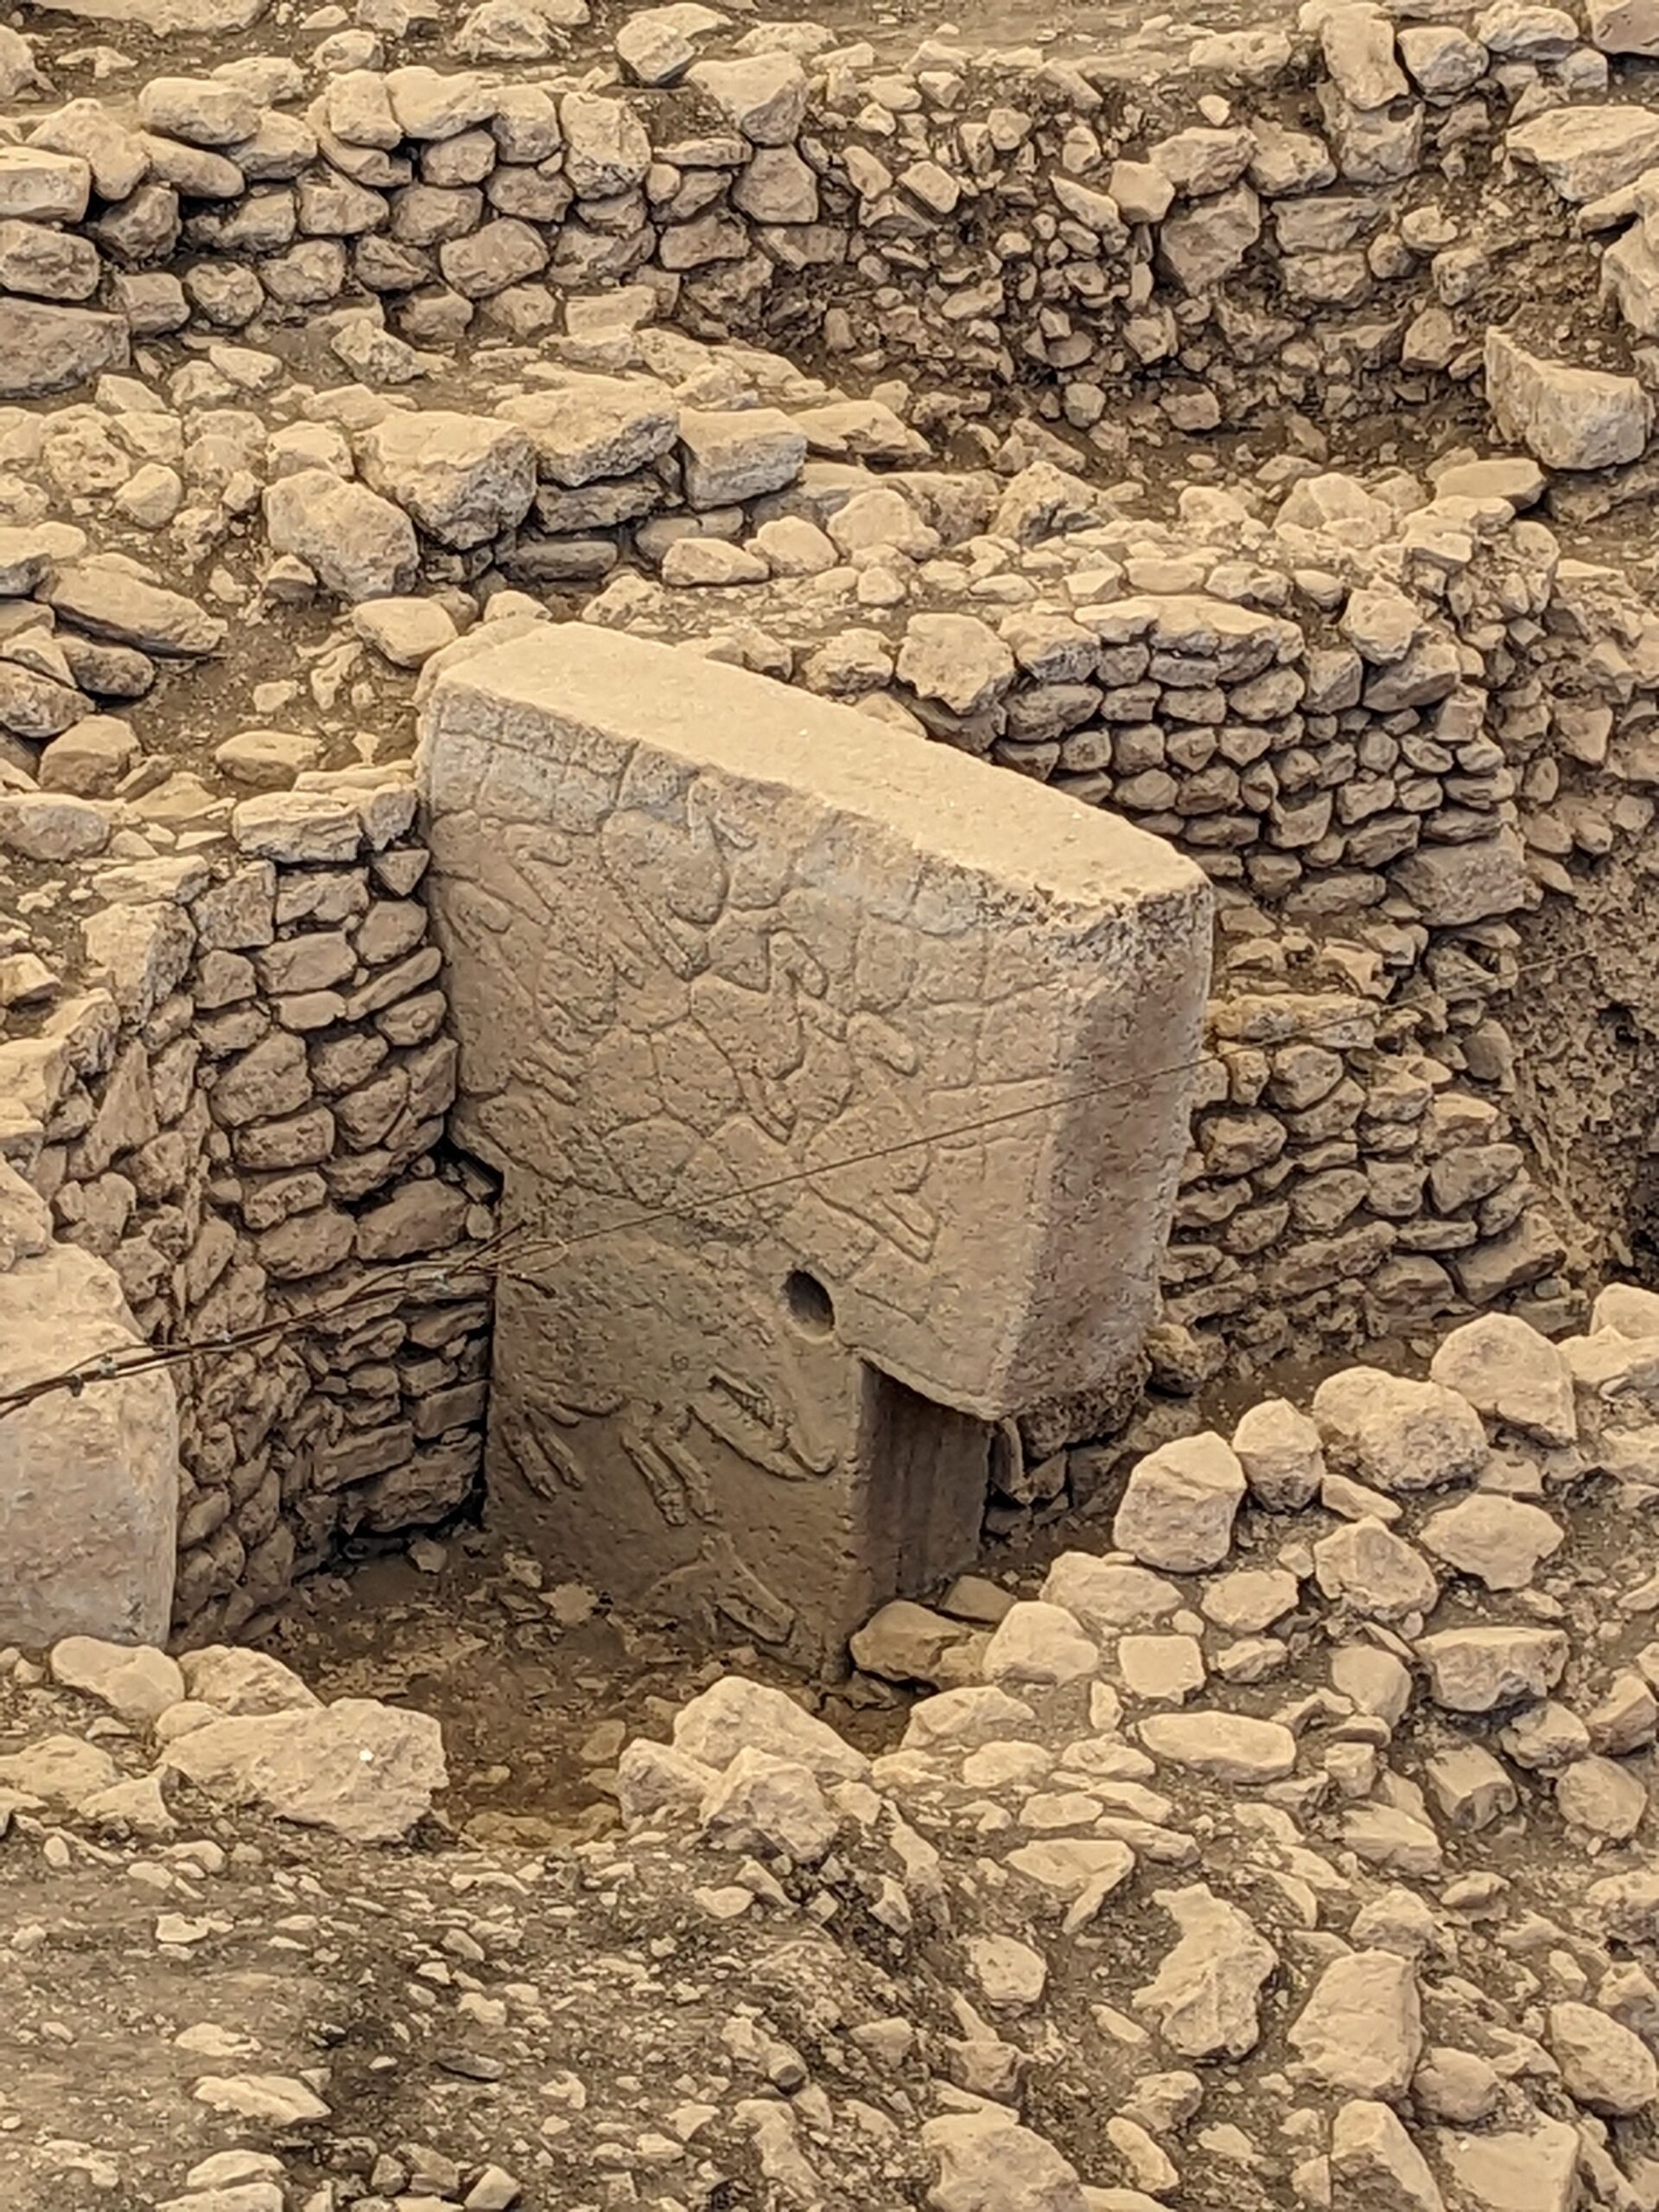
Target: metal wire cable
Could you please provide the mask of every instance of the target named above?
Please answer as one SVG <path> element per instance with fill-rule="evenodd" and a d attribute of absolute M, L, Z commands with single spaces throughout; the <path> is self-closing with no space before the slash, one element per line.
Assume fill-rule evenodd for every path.
<path fill-rule="evenodd" d="M 255 1348 L 309 1331 L 391 1288 L 404 1297 L 423 1289 L 454 1296 L 457 1281 L 475 1274 L 522 1278 L 517 1269 L 530 1256 L 550 1263 L 576 1248 L 668 1220 L 695 1223 L 709 1211 L 917 1150 L 952 1142 L 1014 1122 L 1198 1071 L 1217 1056 L 1207 1049 L 1194 1056 L 989 1114 L 709 1195 L 696 1203 L 662 1204 L 567 1236 L 538 1236 L 530 1224 L 499 1231 L 474 1248 L 456 1250 L 441 1259 L 391 1265 L 353 1281 L 335 1296 L 309 1307 L 207 1338 L 172 1344 L 138 1345 L 107 1351 L 0 1395 L 0 1420 L 60 1391 L 77 1396 L 89 1385 L 169 1369 L 195 1359 Z M 1293 1043 L 1320 1043 L 1351 1027 L 1357 1015 L 1353 1010 L 1271 1039 L 1274 1049 Z M 1495 990 L 1508 991 L 1524 977 L 1571 966 L 1592 957 L 1586 951 L 1519 965 L 1509 982 L 1494 982 Z M 1376 1016 L 1410 1012 L 1409 1001 L 1375 1007 Z"/>

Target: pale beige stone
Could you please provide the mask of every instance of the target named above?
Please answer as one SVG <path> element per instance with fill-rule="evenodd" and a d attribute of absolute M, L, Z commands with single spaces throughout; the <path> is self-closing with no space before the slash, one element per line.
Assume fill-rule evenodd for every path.
<path fill-rule="evenodd" d="M 94 1381 L 78 1395 L 57 1390 L 0 1419 L 0 1641 L 44 1645 L 77 1636 L 159 1645 L 168 1630 L 175 1569 L 178 1478 L 178 1420 L 172 1380 L 155 1370 L 118 1380 Z M 140 1342 L 115 1274 L 103 1261 L 76 1247 L 55 1244 L 20 1260 L 0 1278 L 0 1395 L 136 1347 Z"/>
<path fill-rule="evenodd" d="M 507 1217 L 530 1205 L 556 1236 L 615 1220 L 617 1195 L 650 1207 L 672 1186 L 680 1217 L 572 1246 L 556 1269 L 499 1286 L 493 1408 L 496 1497 L 531 1541 L 599 1582 L 803 1650 L 838 1645 L 878 1598 L 966 1564 L 978 1534 L 992 1420 L 1117 1375 L 1146 1325 L 1185 1132 L 1187 1076 L 1203 985 L 1207 896 L 1195 870 L 1112 819 L 938 747 L 899 747 L 870 720 L 735 670 L 584 625 L 546 626 L 444 670 L 429 697 L 420 759 L 435 854 L 430 896 L 461 1039 L 459 1135 L 507 1166 Z M 1044 1140 L 941 1147 L 938 1071 L 968 973 L 1007 1014 L 985 1023 L 947 1115 L 969 1121 L 1043 1068 Z M 1051 1102 L 1136 1062 L 1158 1071 L 1132 1104 Z M 902 1455 L 879 1441 L 899 1408 L 887 1376 L 931 1402 Z M 562 1072 L 543 1084 L 522 1042 L 547 1023 Z M 780 1176 L 776 1204 L 734 1210 L 724 1190 Z M 602 1176 L 569 1171 L 601 1130 L 611 1161 Z M 565 847 L 556 865 L 537 863 L 534 841 L 557 823 Z M 499 860 L 525 829 L 524 893 Z M 502 920 L 485 945 L 470 919 L 481 896 Z M 835 1023 L 802 1018 L 800 993 L 836 1010 Z M 874 1149 L 880 1161 L 836 1169 L 839 1157 Z M 637 1071 L 647 1030 L 658 1074 Z"/>
<path fill-rule="evenodd" d="M 1634 461 L 1643 453 L 1652 427 L 1652 404 L 1637 379 L 1530 355 L 1494 326 L 1485 334 L 1486 396 L 1501 432 L 1522 444 L 1548 467 L 1567 470 L 1598 469 Z M 1570 110 L 1563 113 L 1595 115 L 1596 110 Z"/>
<path fill-rule="evenodd" d="M 1177 1925 L 1180 1939 L 1162 1961 L 1153 1980 L 1133 1993 L 1135 2008 L 1152 2016 L 1164 2041 L 1182 2056 L 1197 2059 L 1243 2058 L 1254 2049 L 1261 2033 L 1259 2004 L 1262 1990 L 1280 1963 L 1274 1947 L 1244 1913 L 1200 1883 L 1181 1890 L 1156 1892 L 1155 1901 Z"/>
<path fill-rule="evenodd" d="M 229 1717 L 209 1722 L 167 1744 L 162 1765 L 180 1772 L 205 1792 L 232 1805 L 255 1803 L 280 1819 L 329 1830 L 359 1844 L 399 1840 L 429 1810 L 434 1796 L 448 1784 L 441 1729 L 430 1716 L 363 1699 L 343 1699 L 328 1707 L 298 1707 L 273 1713 Z"/>
<path fill-rule="evenodd" d="M 1309 2079 L 1321 2088 L 1362 2099 L 1394 2100 L 1405 2093 L 1424 2045 L 1421 2012 L 1415 1974 L 1411 1962 L 1391 1951 L 1367 1948 L 1333 1961 L 1325 1970 L 1287 2037 Z"/>

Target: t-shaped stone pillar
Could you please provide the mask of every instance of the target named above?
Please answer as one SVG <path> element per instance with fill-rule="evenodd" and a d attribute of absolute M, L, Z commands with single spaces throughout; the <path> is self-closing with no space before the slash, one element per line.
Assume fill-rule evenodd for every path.
<path fill-rule="evenodd" d="M 617 1597 L 733 1624 L 811 1663 L 830 1653 L 877 1602 L 959 1567 L 976 1548 L 993 1422 L 1042 1401 L 1099 1386 L 1134 1358 L 1149 1320 L 1181 1157 L 1207 977 L 1210 900 L 1205 878 L 1165 844 L 1041 786 L 760 677 L 595 627 L 549 625 L 450 667 L 426 708 L 420 760 L 434 858 L 429 892 L 461 1048 L 457 1138 L 503 1172 L 506 1221 L 549 1240 L 499 1280 L 488 1471 L 493 1508 L 547 1560 Z"/>

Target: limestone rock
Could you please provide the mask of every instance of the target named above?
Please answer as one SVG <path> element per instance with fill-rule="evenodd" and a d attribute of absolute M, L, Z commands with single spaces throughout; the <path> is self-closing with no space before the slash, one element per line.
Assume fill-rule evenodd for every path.
<path fill-rule="evenodd" d="M 0 1783 L 52 1806 L 71 1810 L 119 1782 L 119 1772 L 106 1751 L 76 1737 L 60 1734 L 39 1739 L 20 1751 L 0 1755 Z"/>
<path fill-rule="evenodd" d="M 1325 1474 L 1323 1451 L 1317 1426 L 1287 1401 L 1281 1398 L 1262 1401 L 1247 1409 L 1235 1428 L 1231 1443 L 1253 1500 L 1273 1511 L 1298 1511 L 1314 1497 Z"/>
<path fill-rule="evenodd" d="M 975 616 L 955 613 L 933 613 L 912 616 L 895 663 L 898 675 L 923 699 L 938 699 L 957 715 L 970 715 L 990 704 L 1011 686 L 1016 671 L 1013 654 L 990 627 Z"/>
<path fill-rule="evenodd" d="M 1560 1630 L 1523 1627 L 1491 1626 L 1444 1630 L 1420 1640 L 1415 1649 L 1429 1672 L 1431 1693 L 1437 1702 L 1452 1712 L 1484 1714 L 1510 1704 L 1541 1699 L 1559 1681 L 1567 1660 L 1568 1641 Z"/>
<path fill-rule="evenodd" d="M 168 1630 L 176 1549 L 178 1420 L 172 1383 L 163 1373 L 152 1372 L 43 1396 L 0 1421 L 0 1640 L 41 1646 L 79 1635 L 159 1646 Z M 105 1262 L 75 1246 L 57 1244 L 21 1259 L 0 1278 L 0 1395 L 138 1343 L 118 1278 Z"/>
<path fill-rule="evenodd" d="M 823 1723 L 808 1713 L 782 1692 L 736 1675 L 726 1675 L 682 1708 L 674 1719 L 673 1746 L 684 1755 L 722 1772 L 741 1751 L 752 1746 L 804 1766 L 816 1776 L 840 1780 L 861 1780 L 869 1762 Z"/>
<path fill-rule="evenodd" d="M 414 529 L 405 513 L 362 485 L 346 482 L 326 470 L 308 468 L 270 484 L 264 493 L 264 519 L 273 550 L 305 560 L 327 589 L 352 602 L 407 593 L 418 574 L 418 551 Z"/>
<path fill-rule="evenodd" d="M 67 390 L 105 371 L 125 368 L 129 353 L 129 327 L 124 317 L 95 310 L 12 297 L 0 299 L 0 401 L 38 397 Z"/>
<path fill-rule="evenodd" d="M 1332 2124 L 1331 2174 L 1337 2202 L 1367 2207 L 1367 2212 L 1443 2212 L 1444 2199 L 1427 2163 L 1395 2113 L 1383 2102 L 1354 2098 L 1339 2107 Z"/>
<path fill-rule="evenodd" d="M 708 1787 L 698 1812 L 702 1835 L 717 1847 L 767 1853 L 782 1853 L 801 1865 L 812 1865 L 822 1859 L 834 1843 L 839 1824 L 811 1771 L 802 1764 L 749 1745 Z"/>
<path fill-rule="evenodd" d="M 1471 2212 L 1570 2212 L 1576 2197 L 1580 2144 L 1577 2131 L 1567 2123 L 1541 2116 L 1530 2126 L 1479 2133 L 1440 2133 L 1433 2145 L 1449 2179 Z"/>
<path fill-rule="evenodd" d="M 192 1700 L 212 1707 L 221 1714 L 238 1717 L 264 1716 L 316 1707 L 321 1701 L 296 1674 L 270 1655 L 237 1646 L 207 1644 L 183 1653 L 179 1663 L 186 1691 Z"/>
<path fill-rule="evenodd" d="M 706 509 L 745 502 L 787 486 L 796 478 L 806 457 L 806 436 L 779 409 L 764 408 L 728 411 L 687 408 L 680 415 L 679 436 L 683 452 L 686 498 L 693 508 Z"/>
<path fill-rule="evenodd" d="M 1420 847 L 1397 863 L 1393 874 L 1398 887 L 1410 899 L 1422 922 L 1437 926 L 1458 926 L 1518 911 L 1528 905 L 1531 889 L 1524 848 L 1514 832 L 1505 828 L 1492 836 L 1462 844 Z"/>
<path fill-rule="evenodd" d="M 1538 168 L 1565 200 L 1576 204 L 1596 200 L 1630 184 L 1659 162 L 1659 117 L 1636 105 L 1605 103 L 1553 108 L 1534 115 L 1507 131 L 1505 143 L 1508 152 Z"/>
<path fill-rule="evenodd" d="M 1440 1591 L 1436 1578 L 1419 1552 L 1375 1517 L 1363 1516 L 1313 1546 L 1316 1576 L 1320 1588 L 1327 1597 L 1343 1599 L 1362 1614 L 1382 1620 L 1396 1620 L 1432 1609 Z"/>
<path fill-rule="evenodd" d="M 952 1619 L 908 1599 L 896 1599 L 881 1607 L 849 1641 L 854 1663 L 865 1671 L 893 1681 L 935 1683 L 944 1655 L 962 1643 L 969 1630 L 963 1621 Z"/>
<path fill-rule="evenodd" d="M 690 70 L 687 80 L 715 103 L 728 123 L 758 147 L 789 144 L 798 135 L 806 110 L 808 80 L 798 58 L 785 51 L 757 54 L 739 60 L 701 62 Z"/>
<path fill-rule="evenodd" d="M 486 543 L 524 519 L 535 493 L 535 461 L 530 439 L 521 429 L 457 413 L 432 410 L 390 416 L 365 433 L 358 447 L 365 479 L 371 489 L 404 509 L 423 531 L 443 545 L 466 550 Z"/>
<path fill-rule="evenodd" d="M 133 1723 L 148 1723 L 186 1697 L 185 1680 L 175 1661 L 152 1646 L 127 1647 L 89 1637 L 72 1637 L 56 1643 L 48 1657 L 53 1680 L 96 1697 L 120 1719 Z"/>
<path fill-rule="evenodd" d="M 1633 1285 L 1611 1284 L 1600 1290 L 1592 1306 L 1590 1326 L 1594 1332 L 1610 1330 L 1624 1338 L 1634 1340 L 1659 1337 L 1659 1294 Z"/>
<path fill-rule="evenodd" d="M 617 1763 L 618 1802 L 625 1820 L 633 1822 L 650 1819 L 667 1809 L 694 1815 L 719 1777 L 714 1769 L 678 1751 L 673 1747 L 639 1738 L 626 1746 Z"/>
<path fill-rule="evenodd" d="M 1611 1759 L 1594 1755 L 1575 1760 L 1563 1769 L 1556 1783 L 1556 1805 L 1564 1821 L 1586 1834 L 1616 1842 L 1628 1841 L 1641 1828 L 1648 1809 L 1647 1791 L 1638 1774 Z"/>
<path fill-rule="evenodd" d="M 1319 2087 L 1353 2097 L 1391 2101 L 1402 2096 L 1411 2080 L 1423 2046 L 1423 2024 L 1415 1973 L 1410 1961 L 1388 1950 L 1367 1949 L 1336 1960 L 1325 1967 L 1306 2005 L 1287 2032 L 1287 2041 L 1299 2054 L 1308 2077 Z"/>
<path fill-rule="evenodd" d="M 1659 57 L 1659 17 L 1649 0 L 1589 0 L 1586 12 L 1590 41 L 1599 51 L 1610 55 L 1631 55 L 1647 58 Z"/>
<path fill-rule="evenodd" d="M 329 2107 L 302 2082 L 292 2076 L 272 2074 L 248 2074 L 228 2076 L 203 2075 L 194 2084 L 192 2095 L 212 2109 L 270 2127 L 289 2128 L 329 2118 Z"/>
<path fill-rule="evenodd" d="M 1571 1372 L 1556 1346 L 1516 1316 L 1487 1313 L 1461 1325 L 1443 1338 L 1430 1365 L 1430 1379 L 1459 1393 L 1483 1414 L 1534 1436 L 1547 1446 L 1561 1446 L 1576 1441 L 1577 1424 Z"/>
<path fill-rule="evenodd" d="M 1052 1688 L 1090 1677 L 1099 1666 L 1100 1652 L 1074 1617 L 1056 1605 L 1024 1600 L 1013 1605 L 993 1633 L 981 1664 L 986 1680 L 998 1685 Z"/>
<path fill-rule="evenodd" d="M 1652 404 L 1636 378 L 1576 367 L 1528 353 L 1494 325 L 1485 334 L 1486 396 L 1500 430 L 1551 468 L 1585 470 L 1619 465 L 1637 459 L 1644 450 L 1652 425 Z M 1581 115 L 1597 111 L 1573 110 L 1563 112 Z"/>
<path fill-rule="evenodd" d="M 1388 1376 L 1379 1370 L 1358 1367 L 1340 1370 L 1320 1385 L 1313 1401 L 1313 1419 L 1337 1464 L 1364 1483 L 1390 1495 L 1435 1488 L 1473 1479 L 1485 1462 L 1488 1443 L 1478 1415 L 1468 1402 L 1440 1383 Z"/>
<path fill-rule="evenodd" d="M 1141 1567 L 1081 1552 L 1064 1553 L 1051 1567 L 1042 1587 L 1041 1597 L 1051 1605 L 1065 1607 L 1090 1633 L 1104 1638 L 1119 1631 L 1159 1622 L 1179 1608 L 1183 1599 L 1178 1586 Z"/>
<path fill-rule="evenodd" d="M 1590 2110 L 1612 2117 L 1629 2117 L 1646 2108 L 1659 2093 L 1659 2063 L 1641 2038 L 1595 2007 L 1572 2000 L 1551 2005 L 1548 2018 L 1548 2045 L 1561 2068 L 1563 2085 L 1579 2102 Z"/>
<path fill-rule="evenodd" d="M 1238 1713 L 1205 1711 L 1148 1716 L 1139 1726 L 1140 1738 L 1154 1757 L 1218 1781 L 1239 1784 L 1262 1784 L 1280 1780 L 1293 1772 L 1296 1757 L 1295 1738 L 1282 1724 Z"/>
<path fill-rule="evenodd" d="M 920 2129 L 923 2145 L 938 2162 L 938 2178 L 927 2197 L 933 2212 L 1089 2212 L 1088 2199 L 1073 2168 L 1045 2139 L 1019 2123 L 1011 2113 L 986 2105 L 975 2111 L 952 2113 L 926 2121 Z"/>
<path fill-rule="evenodd" d="M 27 148 L 10 144 L 0 148 L 0 219 L 19 219 L 36 223 L 78 223 L 86 215 L 93 181 L 89 162 L 75 155 L 31 146 Z"/>
<path fill-rule="evenodd" d="M 40 594 L 64 620 L 92 638 L 136 648 L 156 657 L 189 658 L 213 654 L 224 642 L 226 625 L 185 594 L 157 586 L 96 560 L 60 566 Z"/>
<path fill-rule="evenodd" d="M 276 1816 L 303 1826 L 322 1827 L 359 1844 L 399 1840 L 429 1810 L 434 1795 L 448 1784 L 440 1728 L 431 1717 L 362 1699 L 342 1699 L 333 1704 L 211 1721 L 167 1745 L 162 1764 L 176 1770 L 209 1794 L 233 1804 L 257 1803 Z"/>
<path fill-rule="evenodd" d="M 1482 1492 L 1432 1516 L 1423 1527 L 1421 1541 L 1431 1554 L 1460 1573 L 1474 1576 L 1494 1592 L 1529 1587 L 1539 1564 L 1559 1549 L 1563 1541 L 1563 1529 L 1546 1511 L 1520 1500 Z"/>
<path fill-rule="evenodd" d="M 1217 1567 L 1229 1555 L 1234 1517 L 1245 1492 L 1245 1476 L 1230 1446 L 1212 1431 L 1166 1444 L 1138 1462 L 1131 1473 L 1113 1525 L 1113 1543 L 1147 1565 L 1173 1572 L 1192 1573 Z"/>
<path fill-rule="evenodd" d="M 602 479 L 628 476 L 671 451 L 678 434 L 680 411 L 665 386 L 652 379 L 581 376 L 572 372 L 553 389 L 505 401 L 499 411 L 506 420 L 522 425 L 531 439 L 541 475 L 573 489 Z"/>
<path fill-rule="evenodd" d="M 1275 1950 L 1244 1913 L 1200 1883 L 1179 1891 L 1156 1892 L 1154 1899 L 1181 1931 L 1178 1943 L 1164 1958 L 1153 1980 L 1134 1993 L 1135 2007 L 1154 2016 L 1164 2042 L 1183 2056 L 1196 2059 L 1240 2059 L 1254 2050 L 1261 2033 L 1259 2003 L 1262 1990 L 1280 1963 Z"/>
<path fill-rule="evenodd" d="M 1383 107 L 1408 92 L 1406 79 L 1395 58 L 1394 27 L 1381 9 L 1355 3 L 1333 6 L 1324 16 L 1319 26 L 1320 42 L 1330 73 L 1345 98 L 1356 109 L 1369 110 Z"/>

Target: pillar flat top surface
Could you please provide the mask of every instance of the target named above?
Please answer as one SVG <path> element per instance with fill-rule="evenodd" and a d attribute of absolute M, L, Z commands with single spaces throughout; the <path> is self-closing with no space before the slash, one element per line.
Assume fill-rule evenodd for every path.
<path fill-rule="evenodd" d="M 461 1137 L 493 1159 L 559 1235 L 594 1236 L 645 1206 L 674 1211 L 606 1273 L 613 1300 L 651 1272 L 649 1249 L 685 1240 L 742 1301 L 775 1304 L 794 1270 L 826 1291 L 838 1344 L 940 1404 L 988 1419 L 1101 1382 L 1133 1353 L 1155 1307 L 1158 1264 L 1180 1160 L 1208 969 L 1209 889 L 1202 874 L 1161 842 L 1061 794 L 765 677 L 589 626 L 551 625 L 453 665 L 428 702 L 420 759 L 434 853 L 433 899 L 461 1046 Z"/>

